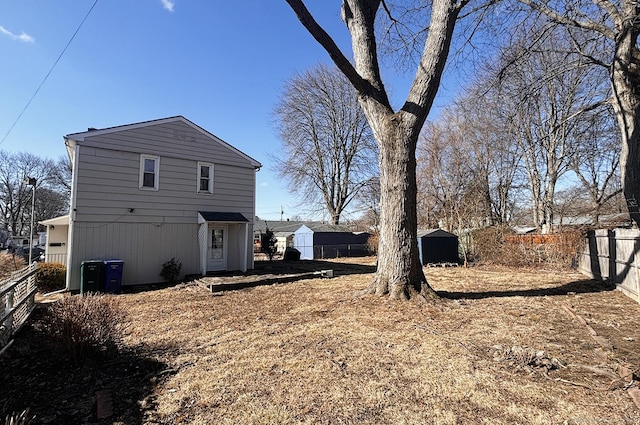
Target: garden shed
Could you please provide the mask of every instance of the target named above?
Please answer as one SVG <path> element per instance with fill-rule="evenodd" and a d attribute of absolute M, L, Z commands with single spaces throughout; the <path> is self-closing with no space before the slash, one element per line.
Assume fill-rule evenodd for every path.
<path fill-rule="evenodd" d="M 420 260 L 423 265 L 437 263 L 459 263 L 458 242 L 458 238 L 455 234 L 439 229 L 431 229 L 427 230 L 418 230 L 418 245 Z"/>
<path fill-rule="evenodd" d="M 368 241 L 370 234 L 366 232 L 352 232 L 347 227 L 338 225 L 318 224 L 301 225 L 294 233 L 294 248 L 298 249 L 301 253 L 301 259 L 314 259 L 363 256 L 368 255 L 367 241 Z"/>

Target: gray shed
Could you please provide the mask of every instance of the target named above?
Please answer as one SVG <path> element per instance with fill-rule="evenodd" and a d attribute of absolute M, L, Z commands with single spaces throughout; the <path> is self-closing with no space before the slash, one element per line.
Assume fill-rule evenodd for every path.
<path fill-rule="evenodd" d="M 427 230 L 418 230 L 418 245 L 420 261 L 423 265 L 437 263 L 459 263 L 458 242 L 458 238 L 455 234 L 447 232 L 441 229 L 431 229 Z"/>

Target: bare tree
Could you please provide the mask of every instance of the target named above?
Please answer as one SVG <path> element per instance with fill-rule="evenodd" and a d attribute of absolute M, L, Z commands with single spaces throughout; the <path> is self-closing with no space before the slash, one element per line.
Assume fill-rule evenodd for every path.
<path fill-rule="evenodd" d="M 342 0 L 341 16 L 351 35 L 353 55 L 353 65 L 330 36 L 316 21 L 301 0 L 286 0 L 303 25 L 328 53 L 336 65 L 345 75 L 358 92 L 359 99 L 378 144 L 380 153 L 381 223 L 377 273 L 367 292 L 379 295 L 389 294 L 391 299 L 407 299 L 419 293 L 422 297 L 435 298 L 436 294 L 427 283 L 418 257 L 417 240 L 417 221 L 416 148 L 418 137 L 437 92 L 453 38 L 454 27 L 459 14 L 469 0 L 433 0 L 430 5 L 430 18 L 428 22 L 420 22 L 422 28 L 428 28 L 428 35 L 420 50 L 420 57 L 415 76 L 404 105 L 397 111 L 392 107 L 380 71 L 376 33 L 376 19 L 381 8 L 390 11 L 382 0 Z M 390 17 L 392 24 L 398 21 Z"/>
<path fill-rule="evenodd" d="M 379 234 L 380 208 L 380 184 L 378 176 L 370 178 L 359 192 L 356 198 L 356 204 L 363 216 L 358 220 L 365 228 L 367 230 L 375 234 Z"/>
<path fill-rule="evenodd" d="M 621 157 L 620 155 L 622 189 L 633 221 L 636 225 L 640 225 L 640 210 L 638 206 L 640 195 L 640 50 L 638 43 L 638 37 L 640 33 L 640 8 L 637 0 L 600 0 L 596 1 L 570 0 L 563 2 L 550 2 L 543 0 L 518 0 L 524 4 L 546 16 L 553 22 L 564 27 L 574 42 L 574 50 L 581 54 L 593 64 L 603 67 L 608 73 L 613 94 L 611 102 L 615 112 L 621 135 Z M 598 49 L 593 48 L 593 44 L 599 44 Z"/>
<path fill-rule="evenodd" d="M 466 138 L 463 125 L 450 113 L 445 113 L 437 123 L 428 121 L 419 140 L 418 151 L 418 184 L 421 189 L 419 198 L 424 209 L 418 215 L 420 224 L 430 227 L 441 227 L 451 232 L 483 225 L 491 215 L 488 174 L 484 163 L 474 160 L 474 147 Z"/>
<path fill-rule="evenodd" d="M 54 166 L 53 161 L 41 158 L 35 155 L 27 153 L 11 153 L 4 151 L 0 151 L 0 214 L 3 222 L 3 226 L 15 236 L 26 235 L 30 234 L 31 205 L 33 193 L 33 188 L 29 186 L 27 178 L 36 178 L 36 198 L 34 222 L 36 222 L 62 214 L 68 211 L 68 199 L 66 194 L 56 191 L 52 183 Z"/>
<path fill-rule="evenodd" d="M 533 221 L 545 234 L 551 231 L 554 218 L 554 197 L 558 179 L 570 169 L 570 159 L 577 154 L 585 124 L 589 121 L 589 113 L 603 105 L 607 96 L 606 89 L 602 90 L 599 77 L 593 69 L 585 66 L 581 56 L 562 48 L 566 45 L 561 33 L 556 31 L 549 34 L 533 46 L 525 46 L 528 40 L 516 43 L 504 52 L 503 63 L 499 65 L 499 89 L 511 109 L 510 122 L 511 136 L 519 145 L 522 152 L 533 206 Z"/>
<path fill-rule="evenodd" d="M 597 224 L 603 207 L 622 192 L 619 183 L 620 136 L 615 126 L 614 115 L 610 108 L 602 108 L 591 115 L 581 135 L 581 140 L 576 154 L 571 160 L 571 167 L 589 196 L 590 206 L 588 211 L 592 216 L 593 223 Z"/>
<path fill-rule="evenodd" d="M 522 184 L 522 175 L 521 170 L 522 152 L 518 144 L 514 143 L 510 131 L 509 117 L 511 113 L 510 105 L 505 101 L 497 90 L 492 90 L 493 76 L 486 75 L 471 84 L 460 99 L 451 106 L 450 116 L 460 117 L 461 125 L 460 131 L 464 134 L 464 139 L 471 148 L 468 157 L 486 180 L 487 201 L 491 207 L 491 213 L 487 216 L 489 225 L 500 224 L 506 224 L 512 216 L 516 191 Z"/>
<path fill-rule="evenodd" d="M 313 202 L 321 202 L 329 213 L 333 224 L 339 224 L 341 214 L 371 177 L 377 174 L 377 147 L 369 126 L 357 99 L 357 93 L 346 78 L 337 69 L 324 66 L 317 66 L 311 70 L 290 79 L 274 111 L 278 126 L 278 132 L 284 151 L 281 157 L 274 157 L 274 170 L 284 179 L 288 181 L 290 192 L 299 194 L 307 205 Z"/>
<path fill-rule="evenodd" d="M 72 181 L 72 165 L 68 155 L 61 156 L 55 161 L 51 175 L 51 185 L 57 190 L 66 194 L 68 199 L 70 198 Z"/>

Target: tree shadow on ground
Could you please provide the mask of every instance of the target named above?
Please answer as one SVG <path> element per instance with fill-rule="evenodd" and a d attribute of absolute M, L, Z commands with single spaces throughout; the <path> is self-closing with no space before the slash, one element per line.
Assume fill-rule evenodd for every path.
<path fill-rule="evenodd" d="M 66 355 L 47 343 L 47 338 L 37 326 L 42 314 L 40 306 L 28 323 L 16 336 L 13 344 L 0 358 L 0 369 L 2 373 L 0 380 L 0 412 L 3 418 L 9 414 L 29 408 L 29 416 L 36 416 L 31 424 L 77 424 L 81 423 L 102 424 L 122 423 L 131 424 L 145 424 L 145 412 L 153 408 L 153 402 L 150 398 L 160 376 L 166 376 L 167 365 L 146 356 L 144 348 L 120 350 L 116 353 L 105 353 L 99 357 L 89 359 L 79 365 L 71 364 Z"/>
<path fill-rule="evenodd" d="M 436 291 L 438 295 L 444 298 L 456 300 L 469 299 L 478 299 L 508 297 L 531 297 L 560 296 L 572 294 L 595 293 L 615 290 L 615 285 L 605 282 L 598 281 L 590 279 L 578 280 L 553 287 L 521 289 L 498 291 L 465 292 L 459 291 Z"/>

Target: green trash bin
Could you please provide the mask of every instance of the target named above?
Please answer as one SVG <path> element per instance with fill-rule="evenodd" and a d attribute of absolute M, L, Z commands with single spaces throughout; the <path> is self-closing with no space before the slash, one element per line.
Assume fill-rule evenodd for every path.
<path fill-rule="evenodd" d="M 104 280 L 103 276 L 104 270 L 104 264 L 102 260 L 89 260 L 81 262 L 81 272 L 80 293 L 83 294 L 89 292 L 99 292 L 104 290 Z"/>

